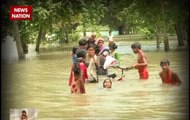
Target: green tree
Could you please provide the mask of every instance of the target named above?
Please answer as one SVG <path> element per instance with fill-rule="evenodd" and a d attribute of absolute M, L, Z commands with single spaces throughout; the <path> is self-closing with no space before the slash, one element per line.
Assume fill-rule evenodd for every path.
<path fill-rule="evenodd" d="M 9 14 L 9 10 L 6 8 L 10 8 L 9 6 L 13 5 L 17 5 L 19 4 L 15 1 L 9 1 L 7 2 L 3 4 L 2 3 L 2 8 L 1 8 L 4 12 L 5 10 L 4 14 L 5 16 L 3 17 L 4 25 L 1 27 L 5 28 L 6 31 L 2 33 L 4 34 L 0 37 L 4 37 L 8 34 L 12 36 L 14 37 L 12 38 L 15 38 L 17 50 L 19 59 L 24 59 L 25 57 L 25 55 L 23 51 L 22 43 L 20 37 L 18 22 L 20 22 L 15 20 L 11 21 L 10 20 L 9 18 L 8 20 L 9 16 L 8 18 Z"/>

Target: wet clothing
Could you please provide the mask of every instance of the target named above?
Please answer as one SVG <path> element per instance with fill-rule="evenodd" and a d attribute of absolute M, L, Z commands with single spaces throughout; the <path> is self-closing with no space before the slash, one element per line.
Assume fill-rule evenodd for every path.
<path fill-rule="evenodd" d="M 97 70 L 97 74 L 100 75 L 107 75 L 108 74 L 108 70 L 106 69 L 104 69 L 104 66 L 103 68 L 106 58 L 103 57 L 103 55 L 99 55 L 98 60 L 99 58 L 99 64 L 100 64 Z"/>
<path fill-rule="evenodd" d="M 87 69 L 86 66 L 84 62 L 80 62 L 79 65 L 82 73 L 81 77 L 82 75 L 82 79 L 84 83 L 87 81 L 84 81 L 88 79 Z M 74 80 L 74 75 L 73 70 L 74 64 L 73 64 L 71 69 L 69 81 L 69 86 L 71 85 L 73 78 Z"/>
<path fill-rule="evenodd" d="M 87 70 L 89 77 L 89 82 L 92 82 L 97 83 L 98 82 L 98 78 L 97 71 L 98 67 L 95 63 L 95 61 L 99 61 L 98 60 L 96 55 L 94 55 L 94 59 L 92 58 L 87 58 L 87 61 L 88 65 Z"/>
<path fill-rule="evenodd" d="M 106 57 L 103 67 L 105 69 L 107 69 L 111 66 L 117 66 L 117 64 L 118 64 L 116 59 L 111 56 L 106 56 Z"/>
<path fill-rule="evenodd" d="M 81 75 L 79 76 L 75 76 L 74 74 L 73 79 L 71 83 L 71 93 L 85 93 L 84 80 L 83 80 Z"/>
<path fill-rule="evenodd" d="M 85 93 L 85 89 L 84 84 L 86 79 L 88 79 L 87 70 L 85 63 L 81 61 L 81 62 L 78 61 L 80 71 L 78 75 L 76 75 L 74 74 L 74 70 L 75 64 L 72 65 L 72 67 L 69 80 L 69 86 L 71 86 L 71 93 Z"/>
<path fill-rule="evenodd" d="M 181 82 L 177 74 L 175 73 L 170 69 L 168 69 L 167 73 L 166 73 L 162 71 L 159 73 L 159 74 L 161 78 L 163 83 L 168 84 L 172 84 L 181 83 Z"/>
<path fill-rule="evenodd" d="M 148 67 L 149 66 L 141 66 L 137 68 L 139 73 L 140 79 L 147 80 L 149 76 Z M 138 61 L 136 62 L 141 63 L 143 63 L 143 55 L 147 61 L 147 58 L 143 52 L 141 51 L 140 50 L 138 57 Z"/>

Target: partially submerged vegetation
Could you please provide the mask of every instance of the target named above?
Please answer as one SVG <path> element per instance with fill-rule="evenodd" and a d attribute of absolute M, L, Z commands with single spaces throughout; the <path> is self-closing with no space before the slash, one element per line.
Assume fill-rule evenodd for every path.
<path fill-rule="evenodd" d="M 77 43 L 78 39 L 82 36 L 86 36 L 88 31 L 97 32 L 97 35 L 101 35 L 99 31 L 118 31 L 119 36 L 115 36 L 115 39 L 119 41 L 122 40 L 133 40 L 133 38 L 140 40 L 148 40 L 155 41 L 156 45 L 156 49 L 160 47 L 160 42 L 164 41 L 163 42 L 165 51 L 168 51 L 170 47 L 169 48 L 168 34 L 172 34 L 177 35 L 178 45 L 183 47 L 185 39 L 189 43 L 189 38 L 188 34 L 189 28 L 189 6 L 188 0 L 184 0 L 179 2 L 178 0 L 163 0 L 157 1 L 143 0 L 139 1 L 135 0 L 119 0 L 121 1 L 109 0 L 106 1 L 102 0 L 91 1 L 85 0 L 75 0 L 63 1 L 59 0 L 53 1 L 55 0 L 38 1 L 34 0 L 26 1 L 16 1 L 9 1 L 6 3 L 2 4 L 2 12 L 3 20 L 2 27 L 2 31 L 1 39 L 8 34 L 14 37 L 17 43 L 22 43 L 16 45 L 19 50 L 19 56 L 24 56 L 23 47 L 28 44 L 35 43 L 36 47 L 35 48 L 36 52 L 40 52 L 40 48 L 42 47 L 42 44 L 50 44 L 49 47 L 60 46 L 57 44 L 65 44 L 62 46 L 68 46 L 68 44 L 73 42 Z M 31 5 L 33 8 L 33 21 L 10 21 L 9 18 L 9 9 L 8 9 L 10 5 Z"/>

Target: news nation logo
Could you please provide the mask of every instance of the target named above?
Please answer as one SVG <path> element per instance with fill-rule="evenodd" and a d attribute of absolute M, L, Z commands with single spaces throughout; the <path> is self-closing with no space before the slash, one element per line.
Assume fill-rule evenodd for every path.
<path fill-rule="evenodd" d="M 32 6 L 10 6 L 10 20 L 32 20 Z"/>

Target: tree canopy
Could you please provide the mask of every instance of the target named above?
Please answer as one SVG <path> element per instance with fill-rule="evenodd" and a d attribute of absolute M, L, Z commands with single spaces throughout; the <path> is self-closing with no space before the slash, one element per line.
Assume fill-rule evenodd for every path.
<path fill-rule="evenodd" d="M 130 34 L 141 33 L 145 34 L 146 38 L 150 39 L 153 34 L 159 35 L 164 33 L 177 33 L 177 30 L 182 33 L 183 33 L 189 29 L 188 25 L 189 15 L 189 0 L 178 1 L 180 0 L 160 0 L 156 1 L 148 0 L 97 0 L 68 0 L 64 1 L 60 0 L 32 0 L 28 1 L 24 0 L 12 1 L 11 0 L 5 3 L 2 3 L 3 22 L 1 26 L 5 31 L 1 31 L 3 38 L 7 33 L 11 34 L 12 28 L 11 22 L 9 19 L 9 9 L 8 9 L 10 5 L 31 5 L 33 8 L 33 20 L 29 21 L 19 21 L 18 24 L 21 41 L 25 43 L 31 43 L 39 41 L 39 45 L 41 41 L 56 41 L 66 43 L 78 40 L 79 36 L 78 31 L 85 33 L 85 32 L 90 31 L 95 31 L 97 32 L 101 29 L 97 26 L 107 26 L 111 30 L 118 30 L 120 34 Z M 52 36 L 49 38 L 46 36 Z"/>

